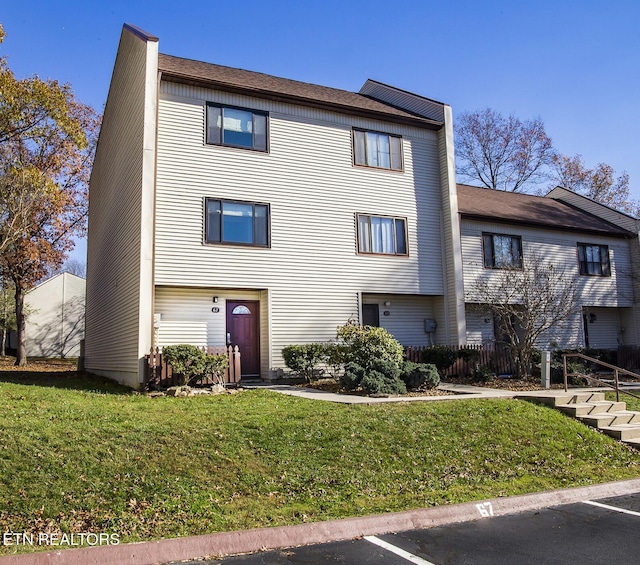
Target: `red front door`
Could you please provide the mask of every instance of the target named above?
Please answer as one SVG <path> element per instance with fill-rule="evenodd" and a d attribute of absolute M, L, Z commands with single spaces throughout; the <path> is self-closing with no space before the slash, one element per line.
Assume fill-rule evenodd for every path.
<path fill-rule="evenodd" d="M 239 346 L 241 357 L 241 377 L 254 376 L 260 376 L 259 337 L 259 301 L 231 301 L 227 300 L 226 305 L 227 344 Z"/>

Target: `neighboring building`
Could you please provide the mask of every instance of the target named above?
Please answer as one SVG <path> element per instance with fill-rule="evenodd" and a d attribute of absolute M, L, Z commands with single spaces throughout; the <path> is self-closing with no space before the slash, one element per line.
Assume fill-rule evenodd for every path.
<path fill-rule="evenodd" d="M 560 187 L 543 197 L 458 185 L 458 190 L 466 308 L 466 337 L 469 344 L 493 343 L 496 338 L 495 322 L 490 313 L 477 303 L 478 297 L 473 291 L 479 278 L 490 280 L 499 278 L 501 269 L 526 268 L 526 260 L 535 257 L 562 269 L 566 275 L 573 278 L 579 296 L 580 310 L 567 326 L 545 335 L 540 347 L 548 347 L 554 343 L 563 348 L 587 347 L 600 348 L 616 348 L 621 345 L 635 345 L 639 344 L 638 317 L 635 304 L 636 282 L 632 274 L 632 261 L 637 261 L 638 233 L 637 220 Z"/>
<path fill-rule="evenodd" d="M 139 387 L 144 357 L 152 347 L 185 342 L 200 345 L 238 344 L 241 348 L 243 376 L 275 377 L 284 367 L 280 352 L 285 345 L 332 339 L 337 327 L 351 319 L 388 328 L 404 345 L 457 344 L 465 340 L 462 264 L 455 182 L 451 107 L 368 79 L 358 94 L 157 53 L 159 39 L 125 24 L 117 54 L 90 185 L 85 369 Z"/>
<path fill-rule="evenodd" d="M 25 295 L 25 308 L 27 313 L 26 328 L 26 353 L 28 357 L 68 358 L 80 356 L 80 343 L 84 336 L 84 326 L 86 283 L 85 279 L 66 272 L 54 276 L 41 283 Z"/>

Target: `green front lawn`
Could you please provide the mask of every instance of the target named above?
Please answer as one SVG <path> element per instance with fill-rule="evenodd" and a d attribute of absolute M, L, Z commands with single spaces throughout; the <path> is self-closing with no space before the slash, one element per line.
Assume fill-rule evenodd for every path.
<path fill-rule="evenodd" d="M 123 542 L 288 524 L 386 512 L 624 479 L 640 476 L 640 454 L 551 409 L 515 400 L 476 400 L 351 406 L 294 398 L 267 391 L 251 391 L 228 395 L 186 398 L 152 398 L 128 392 L 98 379 L 79 381 L 70 373 L 50 386 L 42 386 L 37 378 L 17 378 L 9 371 L 0 373 L 0 525 L 3 532 L 116 532 Z M 0 546 L 5 554 L 21 549 Z"/>

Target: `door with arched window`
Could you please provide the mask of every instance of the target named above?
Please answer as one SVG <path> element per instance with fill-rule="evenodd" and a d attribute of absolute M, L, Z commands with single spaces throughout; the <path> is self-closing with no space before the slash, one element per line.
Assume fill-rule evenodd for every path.
<path fill-rule="evenodd" d="M 260 376 L 259 333 L 259 301 L 231 301 L 227 300 L 226 305 L 226 315 L 227 345 L 238 345 L 241 355 L 241 369 L 242 377 Z"/>

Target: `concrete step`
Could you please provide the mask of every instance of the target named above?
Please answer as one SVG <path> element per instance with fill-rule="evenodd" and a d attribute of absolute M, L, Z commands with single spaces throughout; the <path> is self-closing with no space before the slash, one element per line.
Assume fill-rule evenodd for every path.
<path fill-rule="evenodd" d="M 640 412 L 621 410 L 622 411 L 608 412 L 595 414 L 591 414 L 583 416 L 577 416 L 578 419 L 584 423 L 593 427 L 601 429 L 601 427 L 625 424 L 636 424 L 640 425 Z"/>
<path fill-rule="evenodd" d="M 640 439 L 627 439 L 629 440 L 625 440 L 624 443 L 636 449 L 639 449 L 640 451 Z"/>
<path fill-rule="evenodd" d="M 559 391 L 555 392 L 544 392 L 533 394 L 524 394 L 516 396 L 516 398 L 550 406 L 555 408 L 560 405 L 581 404 L 592 402 L 599 402 L 604 401 L 604 392 L 585 392 L 577 393 Z"/>
<path fill-rule="evenodd" d="M 578 403 L 558 404 L 554 407 L 574 417 L 584 416 L 609 412 L 613 412 L 624 411 L 626 408 L 626 402 L 616 402 L 603 400 L 594 401 Z"/>
<path fill-rule="evenodd" d="M 600 428 L 601 431 L 618 440 L 624 441 L 640 439 L 640 424 L 622 424 L 620 425 L 604 426 Z"/>

